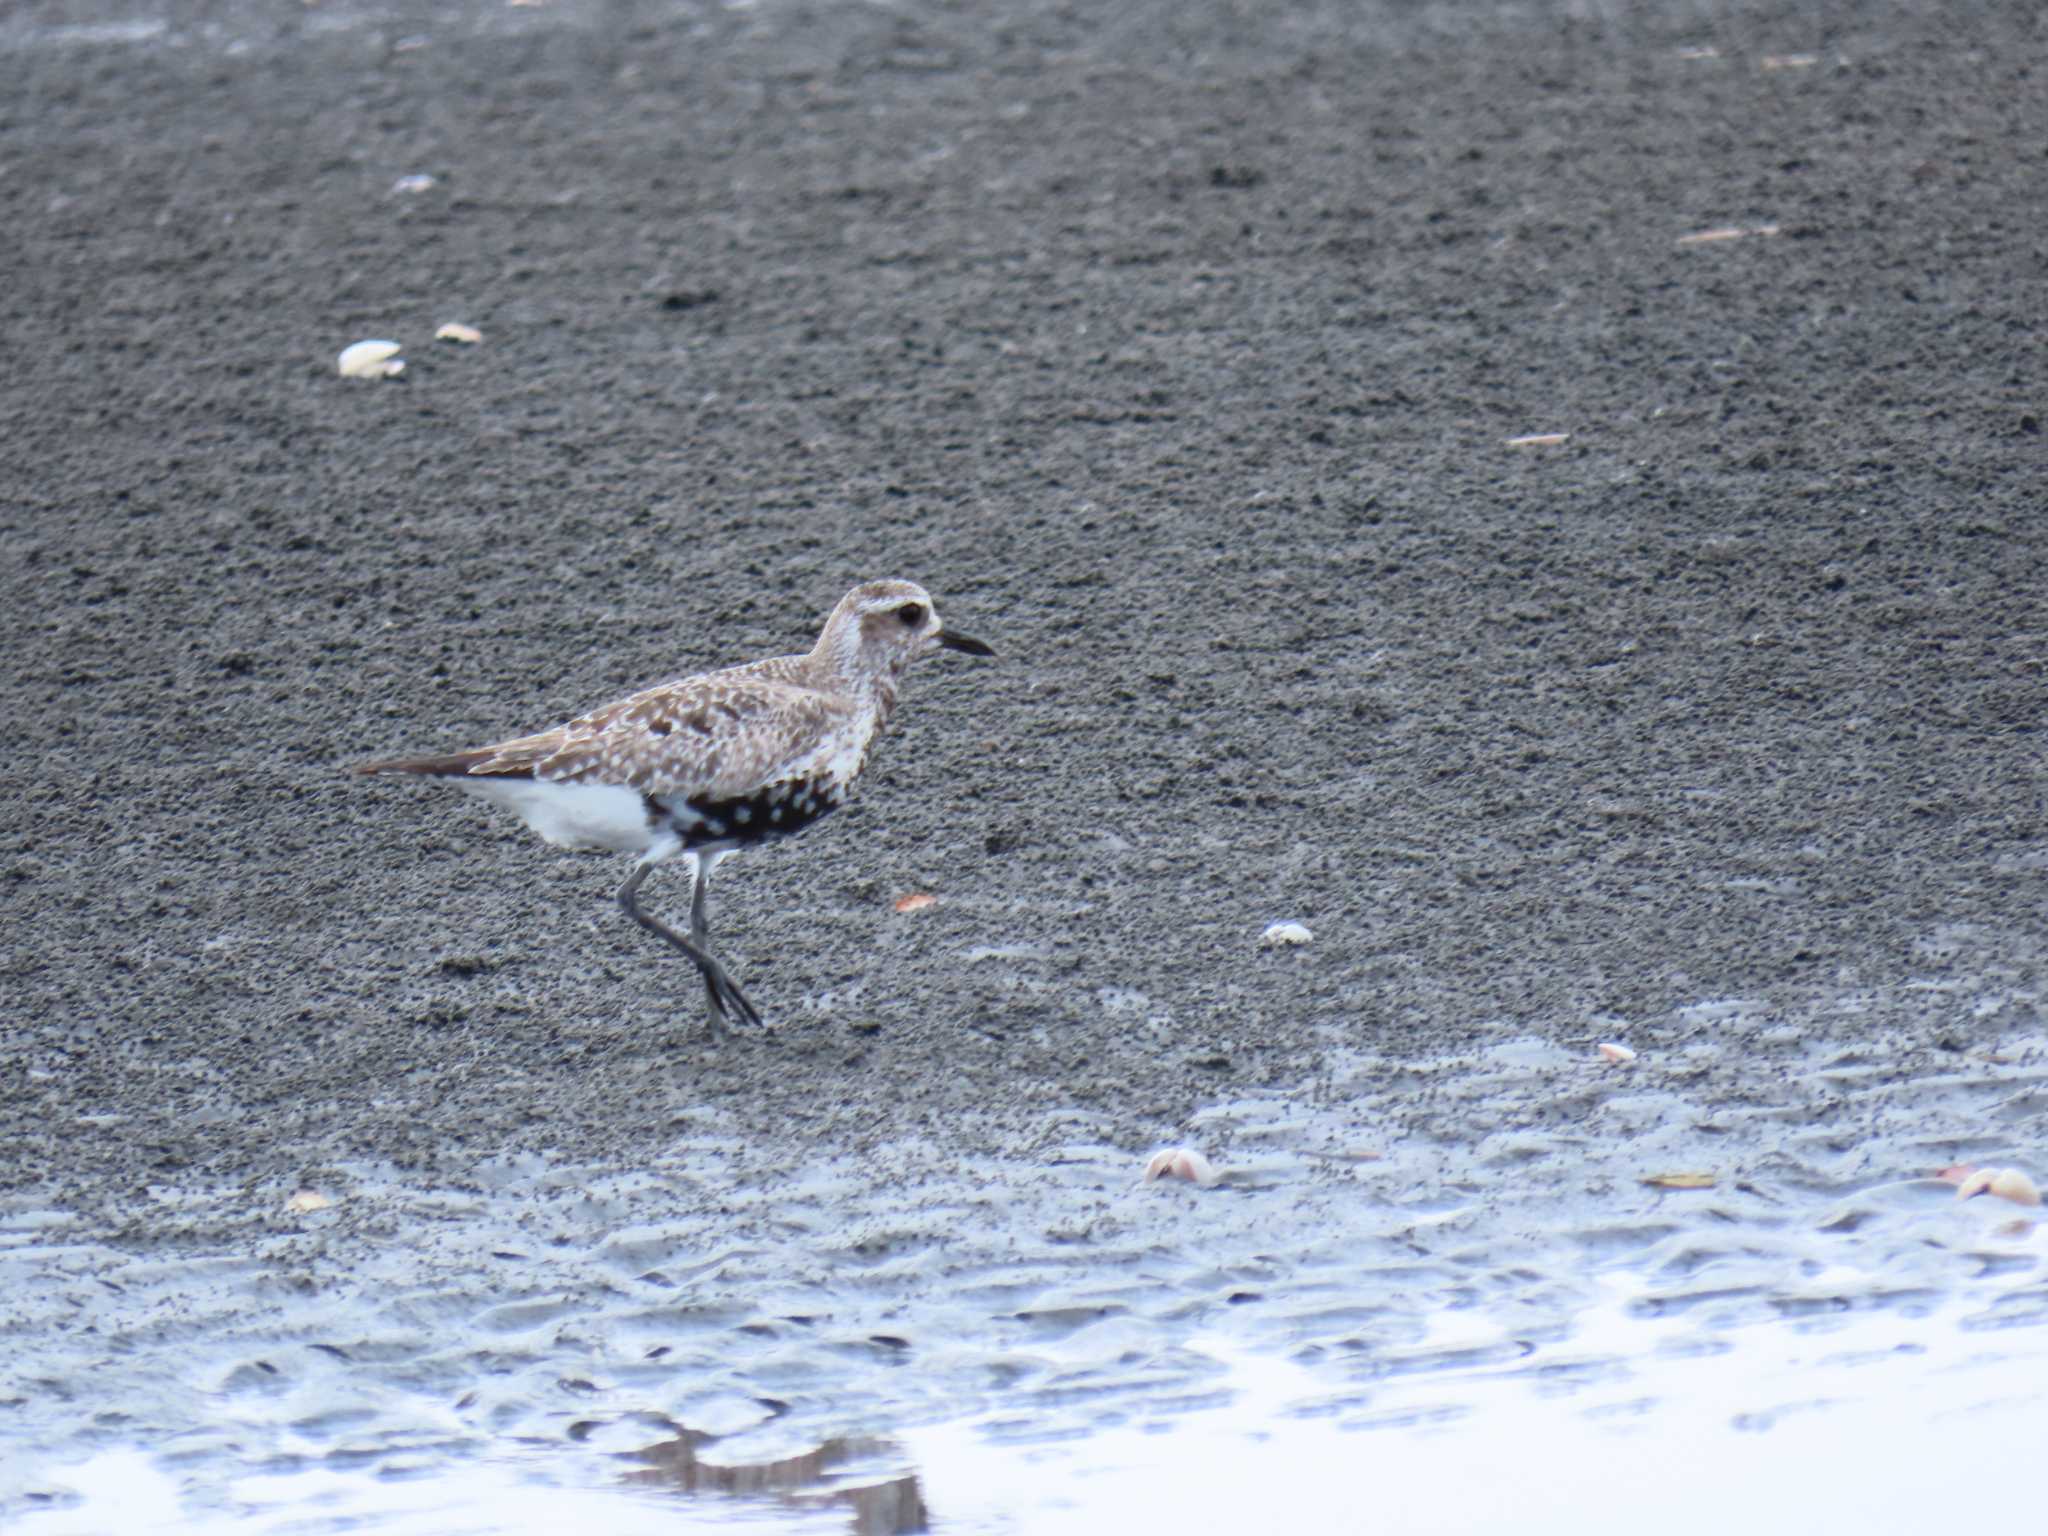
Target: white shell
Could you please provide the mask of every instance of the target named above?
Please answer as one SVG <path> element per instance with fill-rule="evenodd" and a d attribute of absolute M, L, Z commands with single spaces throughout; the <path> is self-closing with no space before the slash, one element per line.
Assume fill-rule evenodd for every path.
<path fill-rule="evenodd" d="M 290 1213 L 301 1214 L 312 1213 L 329 1207 L 334 1203 L 331 1198 L 317 1191 L 306 1189 L 301 1189 L 293 1194 L 286 1202 L 286 1208 Z"/>
<path fill-rule="evenodd" d="M 2022 1170 L 2015 1168 L 2000 1169 L 1977 1169 L 1957 1189 L 1956 1199 L 1966 1199 L 1981 1193 L 1989 1193 L 2016 1203 L 2037 1206 L 2042 1204 L 2042 1197 L 2033 1180 Z"/>
<path fill-rule="evenodd" d="M 403 371 L 404 363 L 395 356 L 402 349 L 400 343 L 387 340 L 364 340 L 353 344 L 343 350 L 337 358 L 338 373 L 345 378 L 379 378 L 394 377 Z"/>
<path fill-rule="evenodd" d="M 2017 1168 L 2008 1168 L 1996 1171 L 1990 1183 L 1989 1193 L 2017 1203 L 2038 1206 L 2042 1204 L 2042 1196 L 2037 1186 L 2028 1174 Z"/>
<path fill-rule="evenodd" d="M 436 185 L 436 180 L 433 176 L 424 174 L 410 174 L 399 178 L 394 182 L 392 190 L 396 193 L 409 194 L 425 193 Z"/>
<path fill-rule="evenodd" d="M 1504 440 L 1504 445 L 1511 447 L 1530 447 L 1559 445 L 1569 440 L 1570 433 L 1543 433 L 1514 437 Z"/>
<path fill-rule="evenodd" d="M 482 333 L 475 328 L 461 323 L 450 322 L 439 327 L 435 334 L 435 339 L 470 345 L 479 344 L 482 340 Z"/>
<path fill-rule="evenodd" d="M 1284 922 L 1271 924 L 1263 932 L 1260 942 L 1263 947 L 1296 946 L 1309 944 L 1313 938 L 1312 930 L 1299 923 Z"/>
<path fill-rule="evenodd" d="M 1737 226 L 1718 227 L 1699 231 L 1679 237 L 1676 243 L 1681 246 L 1692 246 L 1720 243 L 1755 236 L 1774 236 L 1780 233 L 1781 226 L 1774 224 L 1747 227 Z"/>
<path fill-rule="evenodd" d="M 1218 1176 L 1211 1162 L 1199 1151 L 1186 1147 L 1173 1147 L 1156 1152 L 1146 1165 L 1143 1177 L 1147 1183 L 1166 1178 L 1176 1178 L 1205 1187 L 1216 1183 Z"/>
<path fill-rule="evenodd" d="M 1615 1042 L 1603 1042 L 1597 1046 L 1598 1054 L 1610 1063 L 1630 1063 L 1636 1059 L 1637 1053 L 1628 1046 Z"/>

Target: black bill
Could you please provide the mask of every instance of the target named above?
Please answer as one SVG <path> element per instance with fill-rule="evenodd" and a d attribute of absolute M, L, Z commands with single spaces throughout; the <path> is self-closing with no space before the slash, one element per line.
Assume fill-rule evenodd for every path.
<path fill-rule="evenodd" d="M 989 646 L 982 642 L 950 631 L 942 630 L 936 638 L 938 644 L 946 648 L 967 654 L 984 657 L 993 657 L 995 653 Z"/>

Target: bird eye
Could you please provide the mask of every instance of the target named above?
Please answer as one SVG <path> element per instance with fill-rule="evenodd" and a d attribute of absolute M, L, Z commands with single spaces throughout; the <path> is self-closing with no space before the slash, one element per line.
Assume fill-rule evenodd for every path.
<path fill-rule="evenodd" d="M 913 602 L 901 605 L 896 611 L 902 623 L 909 627 L 915 627 L 921 624 L 925 616 L 925 610 L 922 605 Z"/>

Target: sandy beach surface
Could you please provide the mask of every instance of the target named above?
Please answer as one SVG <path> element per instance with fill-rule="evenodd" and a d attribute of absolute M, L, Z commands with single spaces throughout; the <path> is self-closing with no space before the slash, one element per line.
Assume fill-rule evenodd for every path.
<path fill-rule="evenodd" d="M 234 1477 L 315 1469 L 452 1479 L 515 1448 L 534 1487 L 671 1476 L 704 1436 L 735 1466 L 835 1451 L 896 1501 L 869 1528 L 1039 1530 L 1028 1491 L 970 1521 L 905 1434 L 954 1423 L 1017 1453 L 1231 1405 L 1236 1358 L 1305 1372 L 1283 1401 L 1375 1456 L 1486 1390 L 1681 1403 L 1677 1365 L 1571 1373 L 1592 1316 L 1681 1319 L 1691 1340 L 1954 1323 L 1984 1360 L 2032 1358 L 2048 1336 L 2048 1246 L 2026 1206 L 1953 1196 L 1955 1164 L 2048 1169 L 2042 734 L 2048 687 L 2048 24 L 2035 4 L 949 3 L 36 3 L 0 16 L 0 571 L 9 615 L 0 804 L 0 1438 L 0 1516 L 96 1521 L 73 1467 L 134 1453 L 172 1490 L 166 1521 L 255 1518 Z M 841 591 L 889 575 L 917 580 L 999 659 L 923 662 L 851 807 L 720 870 L 713 920 L 765 1030 L 713 1043 L 695 976 L 618 913 L 619 860 L 561 852 L 458 794 L 349 775 L 358 760 L 495 741 L 670 676 L 805 646 Z M 365 337 L 403 342 L 401 378 L 343 380 L 335 355 Z M 1141 1181 L 1151 1152 L 1186 1144 L 1214 1162 L 1215 1185 Z M 1916 1387 L 1885 1382 L 1899 1444 L 1914 1443 Z M 674 869 L 647 896 L 679 919 L 689 887 Z M 1953 1462 L 1955 1509 L 1999 1491 Z"/>

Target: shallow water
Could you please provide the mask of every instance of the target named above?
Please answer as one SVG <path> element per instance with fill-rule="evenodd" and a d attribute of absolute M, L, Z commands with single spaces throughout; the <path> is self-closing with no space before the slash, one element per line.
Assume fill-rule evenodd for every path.
<path fill-rule="evenodd" d="M 1947 1070 L 1902 1074 L 1897 1045 L 1772 1038 L 1738 999 L 1696 1005 L 1700 1034 L 1617 1067 L 1573 1042 L 1480 1025 L 1469 1053 L 1406 1063 L 1357 1054 L 1312 1085 L 1214 1104 L 1185 1129 L 1219 1164 L 1215 1186 L 1141 1182 L 1142 1156 L 1090 1138 L 1086 1114 L 1048 1116 L 1037 1158 L 971 1161 L 924 1142 L 813 1157 L 791 1170 L 694 1112 L 643 1169 L 584 1168 L 543 1154 L 481 1163 L 461 1188 L 420 1188 L 387 1167 L 326 1169 L 290 1208 L 291 1189 L 149 1189 L 125 1234 L 72 1240 L 67 1212 L 19 1205 L 0 1224 L 14 1438 L 0 1505 L 26 1529 L 511 1530 L 602 1513 L 608 1528 L 749 1521 L 779 1528 L 980 1530 L 1124 1529 L 1140 1513 L 1206 1530 L 1324 1522 L 1362 1496 L 1412 1529 L 1587 1529 L 1592 1501 L 1602 1520 L 1696 1530 L 1823 1494 L 1850 1529 L 1923 1529 L 1935 1510 L 2017 1514 L 2022 1451 L 2042 1421 L 2048 1290 L 2040 1212 L 1987 1196 L 1965 1201 L 1936 1173 L 1956 1161 L 2026 1162 L 2003 1129 L 2037 1122 L 2048 1051 L 2025 1035 L 1946 1055 Z M 1714 1091 L 1729 1072 L 1769 1074 L 1737 1100 Z M 1738 1034 L 1772 1060 L 1739 1060 L 1722 1041 Z"/>
<path fill-rule="evenodd" d="M 733 1477 L 716 1461 L 686 1479 L 629 1452 L 518 1444 L 444 1463 L 335 1464 L 333 1457 L 239 1474 L 200 1499 L 169 1459 L 111 1450 L 52 1472 L 52 1483 L 75 1494 L 65 1507 L 27 1514 L 19 1528 L 40 1532 L 488 1532 L 573 1527 L 621 1531 L 758 1529 L 791 1532 L 949 1532 L 1348 1529 L 1368 1522 L 1403 1531 L 1720 1532 L 1739 1520 L 1777 1529 L 1788 1508 L 1806 1508 L 1828 1528 L 1883 1533 L 2026 1522 L 2039 1497 L 2032 1476 L 2048 1385 L 2048 1333 L 2005 1334 L 1999 1306 L 1822 1313 L 1796 1323 L 1717 1329 L 1664 1315 L 1633 1276 L 1608 1276 L 1601 1297 L 1554 1346 L 1503 1345 L 1496 1331 L 1452 1313 L 1434 1321 L 1430 1364 L 1388 1362 L 1369 1390 L 1217 1337 L 1193 1342 L 1213 1366 L 1206 1407 L 1157 1408 L 1083 1435 L 1052 1435 L 1007 1410 L 911 1430 L 785 1477 Z"/>

